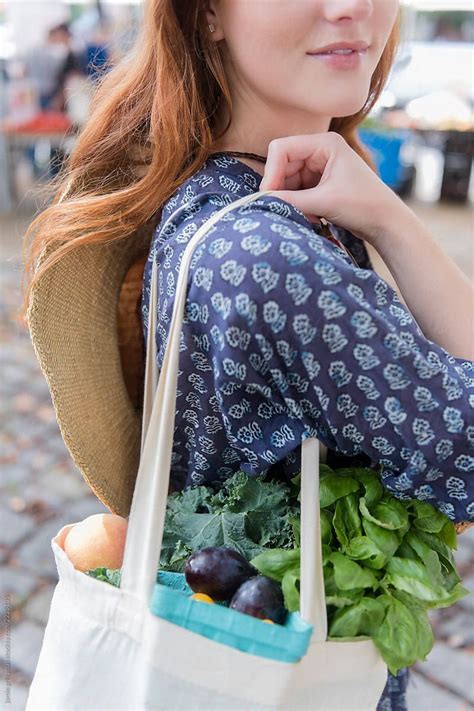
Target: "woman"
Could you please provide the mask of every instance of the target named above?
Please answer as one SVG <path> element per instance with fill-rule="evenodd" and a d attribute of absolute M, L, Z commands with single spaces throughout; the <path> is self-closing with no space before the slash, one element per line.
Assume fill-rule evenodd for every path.
<path fill-rule="evenodd" d="M 472 485 L 468 489 L 473 429 L 468 423 L 472 398 L 472 346 L 467 327 L 472 287 L 411 211 L 380 180 L 354 132 L 380 95 L 396 51 L 399 18 L 397 0 L 254 0 L 187 1 L 151 0 L 145 7 L 143 26 L 135 51 L 103 79 L 96 95 L 91 117 L 77 143 L 53 205 L 36 218 L 29 230 L 39 228 L 30 253 L 30 266 L 47 241 L 64 241 L 44 268 L 81 243 L 118 240 L 149 220 L 155 225 L 144 274 L 142 300 L 143 330 L 147 336 L 150 276 L 153 259 L 159 264 L 158 368 L 162 364 L 180 261 L 185 245 L 197 228 L 222 206 L 256 190 L 275 190 L 215 226 L 196 250 L 191 268 L 180 358 L 172 479 L 174 489 L 224 481 L 239 468 L 251 474 L 288 478 L 299 470 L 301 434 L 308 431 L 326 446 L 328 465 L 382 465 L 383 484 L 395 495 L 429 500 L 454 520 L 473 520 Z M 405 709 L 406 672 L 389 678 L 378 708 Z M 373 271 L 365 244 L 376 249 L 393 274 L 407 309 L 394 289 Z M 321 55 L 328 45 L 356 43 L 357 56 Z M 336 240 L 326 238 L 316 216 L 325 216 L 349 252 Z M 69 180 L 74 188 L 61 204 L 56 201 Z"/>

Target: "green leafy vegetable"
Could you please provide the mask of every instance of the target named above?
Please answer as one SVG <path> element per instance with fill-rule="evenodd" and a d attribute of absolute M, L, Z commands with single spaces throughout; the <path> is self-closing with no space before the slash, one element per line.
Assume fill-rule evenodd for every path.
<path fill-rule="evenodd" d="M 320 504 L 322 508 L 330 506 L 338 499 L 358 490 L 360 486 L 359 482 L 354 478 L 337 474 L 335 472 L 321 475 L 320 480 Z"/>
<path fill-rule="evenodd" d="M 385 564 L 388 558 L 368 536 L 356 536 L 348 542 L 348 544 L 345 548 L 346 555 L 353 559 L 360 560 L 367 567 L 375 569 L 381 569 Z"/>
<path fill-rule="evenodd" d="M 359 503 L 359 507 L 362 514 L 365 519 L 385 529 L 394 530 L 401 529 L 407 526 L 408 522 L 408 513 L 404 507 L 395 499 L 382 501 L 374 505 L 371 513 L 368 508 L 366 500 L 362 497 Z"/>
<path fill-rule="evenodd" d="M 287 484 L 277 481 L 264 481 L 262 477 L 251 477 L 240 470 L 225 482 L 220 490 L 216 492 L 210 487 L 200 487 L 170 494 L 168 500 L 160 562 L 160 569 L 183 573 L 185 562 L 191 553 L 204 547 L 225 545 L 233 547 L 249 560 L 266 549 L 283 548 L 293 548 L 299 544 L 299 506 L 296 501 L 290 502 L 290 489 Z"/>
<path fill-rule="evenodd" d="M 362 522 L 364 531 L 367 536 L 377 547 L 388 558 L 395 554 L 396 551 L 400 544 L 400 536 L 397 532 L 385 529 L 364 518 Z"/>
<path fill-rule="evenodd" d="M 335 511 L 333 519 L 334 529 L 337 537 L 339 541 L 343 546 L 347 546 L 350 540 L 362 534 L 361 521 L 358 508 L 358 497 L 356 493 L 351 493 L 346 496 L 337 500 L 335 507 Z"/>
<path fill-rule="evenodd" d="M 385 614 L 385 608 L 380 599 L 381 598 L 364 597 L 355 604 L 337 611 L 333 617 L 329 632 L 332 637 L 347 637 L 351 638 L 359 636 L 374 636 L 383 621 Z"/>
<path fill-rule="evenodd" d="M 287 570 L 284 575 L 281 582 L 284 599 L 286 608 L 291 612 L 295 612 L 299 610 L 300 606 L 300 599 L 299 584 L 300 574 L 299 567 L 295 567 Z"/>
<path fill-rule="evenodd" d="M 106 582 L 116 587 L 120 587 L 121 575 L 121 569 L 110 569 L 103 567 L 92 569 L 87 571 L 86 574 L 101 581 Z"/>
<path fill-rule="evenodd" d="M 432 533 L 439 533 L 444 527 L 446 520 L 445 516 L 438 510 L 433 508 L 431 505 L 423 501 L 413 500 L 411 503 L 411 507 L 415 514 L 415 517 L 413 522 L 415 527 L 424 531 Z"/>
<path fill-rule="evenodd" d="M 331 554 L 330 560 L 334 567 L 334 574 L 336 586 L 339 590 L 346 591 L 359 588 L 377 588 L 377 578 L 375 573 L 345 556 L 341 553 L 336 551 Z"/>
<path fill-rule="evenodd" d="M 386 593 L 377 599 L 385 606 L 385 613 L 381 622 L 373 637 L 374 643 L 381 653 L 392 674 L 396 674 L 398 670 L 404 666 L 412 665 L 417 660 L 417 624 L 411 611 L 402 601 Z"/>
<path fill-rule="evenodd" d="M 456 548 L 456 533 L 453 523 L 443 514 L 425 501 L 396 499 L 382 488 L 377 470 L 362 467 L 344 468 L 335 471 L 322 463 L 320 470 L 321 542 L 329 637 L 351 639 L 371 637 L 393 675 L 400 669 L 426 657 L 433 645 L 433 635 L 427 613 L 430 608 L 449 606 L 467 594 L 456 568 L 452 551 Z M 300 610 L 301 523 L 300 518 L 300 474 L 287 483 L 276 480 L 266 481 L 264 477 L 251 477 L 240 471 L 224 483 L 219 491 L 202 486 L 169 495 L 159 569 L 182 572 L 189 554 L 204 547 L 227 545 L 239 551 L 258 571 L 281 585 L 286 608 L 293 613 Z M 87 574 L 114 585 L 120 586 L 120 572 L 98 567 Z"/>
<path fill-rule="evenodd" d="M 333 472 L 326 467 L 321 474 L 320 505 L 324 581 L 330 638 L 348 638 L 371 637 L 393 675 L 400 669 L 426 657 L 433 645 L 433 635 L 427 614 L 428 608 L 449 606 L 469 593 L 460 583 L 452 552 L 456 545 L 456 532 L 453 524 L 446 516 L 426 502 L 397 500 L 382 489 L 376 470 L 360 468 L 345 468 Z M 281 582 L 286 606 L 291 611 L 299 609 L 299 549 L 294 550 L 264 551 L 250 561 L 260 572 Z M 296 546 L 300 546 L 300 530 L 297 526 Z M 292 484 L 299 482 L 299 477 L 294 477 Z"/>
<path fill-rule="evenodd" d="M 290 550 L 278 549 L 271 550 L 264 552 L 252 559 L 251 564 L 264 575 L 281 582 L 286 571 L 295 567 L 299 568 L 300 562 L 300 548 Z"/>

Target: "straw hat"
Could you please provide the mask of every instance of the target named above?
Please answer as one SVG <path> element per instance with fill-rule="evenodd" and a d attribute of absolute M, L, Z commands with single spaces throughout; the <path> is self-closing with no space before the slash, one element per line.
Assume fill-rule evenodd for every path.
<path fill-rule="evenodd" d="M 125 239 L 105 245 L 95 244 L 78 247 L 45 272 L 32 291 L 27 313 L 27 317 L 31 340 L 42 371 L 47 381 L 61 434 L 67 448 L 85 480 L 95 494 L 112 512 L 126 517 L 129 513 L 140 456 L 145 354 L 139 308 L 144 267 L 150 244 L 152 227 L 147 225 Z M 49 245 L 43 252 L 39 260 L 40 265 L 58 245 Z"/>

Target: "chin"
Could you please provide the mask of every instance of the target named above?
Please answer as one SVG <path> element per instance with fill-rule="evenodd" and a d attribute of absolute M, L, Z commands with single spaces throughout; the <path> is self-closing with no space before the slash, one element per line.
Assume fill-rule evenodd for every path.
<path fill-rule="evenodd" d="M 333 102 L 325 102 L 324 108 L 318 105 L 317 109 L 318 113 L 323 113 L 334 118 L 340 118 L 354 115 L 361 111 L 367 102 L 368 94 L 367 92 L 361 92 L 358 96 L 353 94 L 351 97 L 342 97 L 338 102 L 336 95 Z"/>

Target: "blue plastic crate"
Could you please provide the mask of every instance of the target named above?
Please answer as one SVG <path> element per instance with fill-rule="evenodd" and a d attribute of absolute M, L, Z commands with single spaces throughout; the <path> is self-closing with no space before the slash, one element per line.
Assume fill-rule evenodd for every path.
<path fill-rule="evenodd" d="M 372 129 L 358 129 L 358 134 L 360 139 L 369 150 L 378 169 L 381 180 L 395 191 L 400 186 L 405 177 L 406 171 L 406 167 L 400 160 L 400 152 L 402 147 L 405 142 L 411 135 L 410 130 L 399 129 L 385 132 L 378 132 Z"/>
<path fill-rule="evenodd" d="M 210 604 L 190 598 L 193 592 L 186 583 L 184 573 L 159 572 L 150 605 L 151 612 L 161 618 L 220 643 L 255 655 L 284 662 L 297 662 L 306 654 L 313 630 L 313 626 L 304 621 L 297 612 L 288 613 L 284 624 L 269 624 L 259 619 L 232 609 L 225 603 Z"/>

